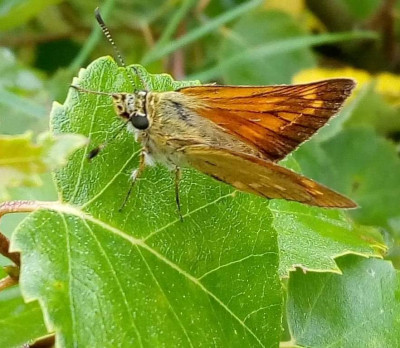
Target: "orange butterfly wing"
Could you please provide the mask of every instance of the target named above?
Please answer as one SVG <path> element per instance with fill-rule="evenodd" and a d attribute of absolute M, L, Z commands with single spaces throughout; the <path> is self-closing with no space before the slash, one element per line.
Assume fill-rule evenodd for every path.
<path fill-rule="evenodd" d="M 277 198 L 296 201 L 311 205 L 323 207 L 352 208 L 357 206 L 352 200 L 312 180 L 298 174 L 273 162 L 242 153 L 238 153 L 225 149 L 194 145 L 185 147 L 180 150 L 184 153 L 186 161 L 194 168 L 220 181 L 227 183 L 231 185 L 239 190 L 255 194 L 267 198 Z"/>
<path fill-rule="evenodd" d="M 252 87 L 248 86 L 225 86 L 207 85 L 182 88 L 178 91 L 189 97 L 196 98 L 193 109 L 199 115 L 212 121 L 228 132 L 257 149 L 264 158 L 274 161 L 280 160 L 306 140 L 328 121 L 340 108 L 355 86 L 355 82 L 350 79 L 332 79 L 307 84 L 293 85 L 284 85 Z"/>

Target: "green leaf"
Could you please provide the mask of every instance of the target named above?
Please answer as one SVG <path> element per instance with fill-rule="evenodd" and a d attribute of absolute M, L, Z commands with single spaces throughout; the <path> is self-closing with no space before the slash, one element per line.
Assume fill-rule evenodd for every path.
<path fill-rule="evenodd" d="M 56 134 L 77 133 L 90 138 L 91 144 L 73 154 L 68 164 L 55 173 L 61 200 L 32 214 L 19 226 L 12 239 L 12 248 L 22 252 L 21 288 L 26 300 L 39 300 L 43 305 L 49 331 L 55 331 L 61 345 L 103 346 L 105 341 L 113 345 L 153 345 L 278 346 L 280 336 L 283 298 L 279 276 L 277 228 L 285 232 L 287 252 L 282 254 L 283 274 L 295 263 L 301 263 L 305 257 L 292 257 L 290 247 L 295 251 L 296 236 L 303 230 L 308 233 L 308 242 L 312 245 L 317 237 L 329 235 L 333 224 L 334 237 L 319 241 L 320 254 L 327 258 L 337 255 L 339 248 L 327 248 L 333 238 L 343 242 L 342 249 L 372 256 L 375 243 L 366 243 L 360 233 L 349 237 L 355 229 L 337 212 L 309 207 L 289 202 L 271 203 L 262 198 L 237 192 L 230 187 L 192 170 L 185 170 L 180 188 L 183 222 L 179 218 L 176 210 L 173 179 L 164 167 L 149 168 L 135 188 L 122 214 L 118 209 L 126 196 L 131 172 L 138 164 L 139 147 L 128 132 L 122 133 L 91 161 L 87 162 L 87 154 L 94 147 L 113 137 L 122 121 L 114 114 L 111 96 L 85 93 L 71 89 L 64 105 L 55 105 L 52 112 L 52 128 Z M 107 92 L 128 92 L 134 90 L 125 71 L 108 58 L 101 58 L 92 63 L 73 83 L 89 90 Z M 198 85 L 198 81 L 176 82 L 167 75 L 149 75 L 142 67 L 135 67 L 150 88 L 157 91 L 171 90 L 190 84 Z M 305 265 L 312 269 L 336 270 L 331 259 L 320 261 L 315 257 Z M 306 214 L 319 216 L 316 223 L 302 218 Z M 302 253 L 309 254 L 309 248 Z"/>
<path fill-rule="evenodd" d="M 243 17 L 233 26 L 232 31 L 223 42 L 219 54 L 219 64 L 224 64 L 227 58 L 250 51 L 253 48 L 257 48 L 268 43 L 280 41 L 290 38 L 298 37 L 305 34 L 294 18 L 289 15 L 282 12 L 275 11 L 257 10 L 250 13 Z M 311 50 L 307 47 L 303 47 L 285 54 L 272 56 L 266 60 L 265 57 L 254 57 L 250 65 L 247 60 L 237 64 L 228 67 L 222 70 L 222 75 L 227 84 L 261 84 L 290 83 L 292 76 L 297 72 L 304 69 L 312 67 L 316 64 L 316 60 Z"/>
<path fill-rule="evenodd" d="M 56 4 L 63 0 L 8 0 L 6 1 L 1 1 L 0 6 L 0 31 L 8 30 L 14 28 L 23 24 L 33 17 L 35 16 L 48 6 Z"/>
<path fill-rule="evenodd" d="M 9 49 L 0 47 L 0 133 L 9 134 L 17 134 L 22 133 L 28 130 L 35 130 L 42 129 L 49 124 L 46 117 L 48 112 L 46 107 L 44 107 L 44 94 L 39 92 L 43 87 L 43 83 L 39 74 L 31 68 L 28 68 L 20 64 Z"/>
<path fill-rule="evenodd" d="M 365 0 L 362 2 L 355 0 L 341 0 L 341 2 L 344 2 L 351 14 L 358 19 L 363 20 L 367 20 L 377 12 L 375 11 L 379 11 L 379 7 L 381 6 L 381 2 L 378 0 Z"/>
<path fill-rule="evenodd" d="M 371 126 L 379 133 L 384 135 L 393 134 L 400 131 L 400 109 L 399 105 L 392 105 L 380 94 L 379 94 L 375 88 L 375 83 L 373 82 L 364 87 L 356 97 L 359 101 L 352 110 L 351 117 L 347 118 L 344 126 L 348 127 Z"/>
<path fill-rule="evenodd" d="M 345 130 L 333 138 L 318 145 L 314 142 L 310 142 L 301 147 L 296 153 L 296 157 L 307 175 L 348 195 L 358 203 L 360 208 L 351 211 L 350 213 L 359 223 L 384 227 L 392 230 L 391 221 L 399 218 L 400 214 L 399 208 L 400 186 L 400 162 L 394 145 L 378 135 L 371 129 L 359 128 Z M 400 233 L 399 229 L 395 232 Z"/>
<path fill-rule="evenodd" d="M 290 52 L 296 51 L 305 48 L 325 44 L 337 42 L 361 39 L 376 39 L 377 37 L 375 33 L 371 32 L 358 32 L 333 33 L 329 33 L 318 35 L 307 35 L 290 38 L 281 39 L 252 47 L 245 51 L 243 50 L 232 56 L 227 56 L 215 66 L 190 76 L 191 79 L 209 80 L 217 78 L 223 75 L 223 72 L 234 67 L 240 66 L 251 66 L 256 61 L 263 59 L 266 65 L 268 61 L 267 58 L 277 55 L 286 55 Z M 257 74 L 252 73 L 253 77 L 257 78 Z M 256 73 L 261 73 L 261 71 L 257 69 Z M 265 84 L 264 80 L 261 84 Z"/>
<path fill-rule="evenodd" d="M 20 347 L 24 344 L 40 336 L 47 334 L 47 332 L 43 321 L 42 312 L 37 302 L 24 303 L 18 288 L 14 287 L 5 290 L 0 293 L 0 347 Z"/>
<path fill-rule="evenodd" d="M 84 145 L 87 141 L 84 137 L 72 134 L 65 134 L 54 138 L 47 133 L 40 134 L 37 144 L 32 143 L 32 133 L 27 133 L 22 135 L 14 136 L 0 135 L 0 171 L 1 175 L 0 186 L 0 200 L 4 200 L 9 197 L 8 190 L 11 187 L 30 185 L 39 185 L 41 182 L 39 174 L 45 173 L 65 164 L 69 155 L 78 148 Z"/>
<path fill-rule="evenodd" d="M 129 185 L 129 174 L 137 164 L 138 147 L 130 134 L 124 134 L 104 149 L 102 153 L 89 163 L 85 158 L 90 147 L 76 152 L 67 166 L 59 170 L 56 175 L 63 203 L 55 203 L 49 210 L 33 213 L 21 224 L 13 237 L 13 247 L 22 251 L 23 261 L 21 287 L 26 300 L 39 299 L 43 305 L 50 332 L 54 330 L 61 345 L 103 346 L 109 342 L 109 346 L 210 345 L 278 346 L 280 331 L 282 297 L 278 271 L 278 254 L 276 237 L 266 199 L 255 199 L 251 195 L 237 194 L 230 188 L 191 170 L 185 171 L 181 189 L 183 224 L 179 219 L 174 201 L 173 181 L 165 169 L 158 167 L 148 171 L 135 188 L 131 199 L 123 212 L 118 212 Z M 113 111 L 110 97 L 86 94 L 71 90 L 66 103 L 53 109 L 53 129 L 57 134 L 74 132 L 89 136 L 94 146 L 111 137 L 120 123 Z M 127 75 L 108 58 L 96 61 L 73 82 L 88 89 L 115 92 L 132 90 Z M 154 89 L 173 89 L 182 85 L 166 75 L 145 77 Z"/>
<path fill-rule="evenodd" d="M 386 250 L 381 236 L 377 230 L 363 226 L 356 226 L 342 211 L 308 207 L 297 203 L 276 201 L 270 204 L 274 219 L 273 227 L 277 230 L 280 254 L 280 274 L 285 277 L 289 276 L 289 271 L 294 270 L 295 266 L 303 269 L 321 272 L 340 272 L 335 260 L 336 257 L 351 253 L 366 256 L 377 256 Z"/>
<path fill-rule="evenodd" d="M 394 269 L 390 262 L 373 259 L 364 259 L 354 256 L 347 256 L 337 260 L 339 266 L 343 273 L 342 275 L 330 274 L 296 272 L 291 274 L 289 282 L 288 316 L 293 339 L 299 345 L 309 347 L 400 347 L 400 303 L 399 299 L 400 289 L 400 280 L 398 272 Z"/>
<path fill-rule="evenodd" d="M 142 64 L 148 64 L 156 60 L 160 59 L 182 47 L 191 43 L 199 39 L 220 27 L 224 24 L 229 22 L 242 15 L 251 9 L 261 4 L 262 0 L 250 0 L 231 9 L 223 13 L 217 17 L 209 21 L 205 24 L 191 31 L 185 35 L 161 47 L 157 46 L 157 50 L 151 50 L 142 58 Z"/>

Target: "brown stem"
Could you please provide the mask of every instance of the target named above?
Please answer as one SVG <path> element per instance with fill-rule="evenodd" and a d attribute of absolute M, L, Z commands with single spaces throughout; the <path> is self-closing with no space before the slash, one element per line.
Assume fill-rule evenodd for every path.
<path fill-rule="evenodd" d="M 40 208 L 45 208 L 51 206 L 55 202 L 37 201 L 18 200 L 16 201 L 11 201 L 5 202 L 0 204 L 0 218 L 4 215 L 10 213 L 19 213 L 32 212 Z"/>
<path fill-rule="evenodd" d="M 395 31 L 395 10 L 396 0 L 385 0 L 379 9 L 369 21 L 366 26 L 369 29 L 380 31 L 382 35 L 382 40 L 384 53 L 388 61 L 393 64 L 395 62 L 397 45 Z"/>
<path fill-rule="evenodd" d="M 13 279 L 18 281 L 19 280 L 20 272 L 20 267 L 18 266 L 13 266 L 9 265 L 11 266 L 4 266 L 3 268 L 6 273 L 7 273 L 9 277 L 13 278 Z"/>
<path fill-rule="evenodd" d="M 17 252 L 10 252 L 9 250 L 10 242 L 8 238 L 0 232 L 0 253 L 7 258 L 14 262 L 15 265 L 20 266 L 20 254 Z"/>
<path fill-rule="evenodd" d="M 172 70 L 174 78 L 178 80 L 184 79 L 185 75 L 185 55 L 184 50 L 180 49 L 173 53 L 172 60 Z M 182 22 L 179 27 L 178 30 L 178 36 L 182 36 L 186 31 L 186 23 Z"/>
<path fill-rule="evenodd" d="M 15 285 L 18 284 L 18 280 L 13 278 L 13 277 L 8 276 L 0 280 L 0 292 L 7 288 Z"/>
<path fill-rule="evenodd" d="M 0 204 L 0 218 L 6 214 L 11 213 L 17 213 L 32 212 L 38 209 L 43 207 L 47 207 L 52 204 L 55 204 L 52 202 L 30 201 L 9 201 Z M 9 252 L 10 241 L 5 235 L 0 232 L 0 253 L 15 263 L 19 268 L 20 264 L 20 254 L 17 252 Z"/>
<path fill-rule="evenodd" d="M 26 344 L 22 347 L 27 348 L 47 348 L 54 347 L 55 345 L 55 334 L 49 334 L 49 335 L 41 337 L 35 340 L 35 342 Z"/>

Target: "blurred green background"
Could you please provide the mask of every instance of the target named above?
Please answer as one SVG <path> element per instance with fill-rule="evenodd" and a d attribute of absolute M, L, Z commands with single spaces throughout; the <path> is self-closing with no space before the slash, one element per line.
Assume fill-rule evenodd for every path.
<path fill-rule="evenodd" d="M 278 1 L 200 0 L 100 1 L 20 0 L 4 1 L 0 1 L 0 102 L 1 111 L 0 132 L 6 134 L 20 133 L 28 129 L 39 132 L 47 128 L 47 116 L 53 100 L 63 101 L 72 78 L 92 60 L 100 56 L 114 53 L 95 23 L 93 9 L 99 5 L 115 40 L 128 64 L 141 63 L 152 73 L 169 72 L 177 79 L 199 79 L 203 82 L 215 82 L 237 84 L 266 84 L 289 83 L 335 76 L 352 76 L 363 83 L 370 82 L 377 76 L 378 86 L 377 107 L 384 116 L 377 116 L 367 107 L 365 120 L 355 118 L 354 122 L 369 123 L 380 132 L 396 140 L 400 126 L 399 118 L 396 113 L 399 101 L 399 81 L 396 75 L 400 69 L 399 37 L 400 27 L 399 14 L 400 6 L 398 1 L 369 0 L 365 1 L 337 0 L 327 2 L 294 0 Z M 380 72 L 390 73 L 381 77 Z M 319 70 L 322 66 L 330 71 Z"/>
<path fill-rule="evenodd" d="M 228 84 L 269 84 L 298 83 L 334 77 L 351 77 L 357 80 L 359 86 L 338 117 L 294 154 L 303 173 L 349 196 L 360 204 L 360 209 L 349 212 L 349 216 L 357 223 L 377 227 L 384 237 L 388 247 L 387 257 L 398 269 L 400 262 L 400 0 L 382 0 L 271 0 L 267 1 L 213 0 L 131 0 L 82 1 L 40 0 L 0 0 L 0 135 L 5 142 L 12 141 L 8 136 L 32 132 L 32 138 L 49 130 L 49 114 L 54 100 L 63 103 L 73 77 L 93 60 L 104 55 L 114 55 L 113 50 L 102 34 L 94 18 L 93 9 L 99 5 L 116 43 L 128 64 L 142 64 L 152 73 L 169 73 L 177 80 L 199 79 L 202 83 L 213 82 Z M 1 165 L 1 151 L 0 147 L 0 201 L 11 199 L 58 199 L 49 173 L 36 167 L 24 173 L 21 179 L 9 180 Z M 1 231 L 9 236 L 21 218 L 17 216 L 8 216 L 1 221 Z M 17 295 L 14 301 L 21 301 Z"/>

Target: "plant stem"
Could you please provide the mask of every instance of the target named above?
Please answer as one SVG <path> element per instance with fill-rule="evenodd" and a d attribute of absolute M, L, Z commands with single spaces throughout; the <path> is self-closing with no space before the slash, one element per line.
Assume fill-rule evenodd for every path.
<path fill-rule="evenodd" d="M 17 284 L 18 284 L 18 280 L 15 279 L 9 276 L 6 277 L 0 280 L 0 292 L 7 288 L 8 288 Z"/>
<path fill-rule="evenodd" d="M 187 80 L 197 80 L 206 81 L 223 75 L 225 69 L 244 63 L 250 63 L 257 59 L 264 58 L 268 56 L 280 54 L 303 48 L 329 43 L 352 40 L 359 39 L 377 39 L 377 34 L 373 32 L 366 32 L 351 32 L 327 34 L 322 34 L 317 36 L 311 35 L 286 39 L 278 41 L 266 43 L 260 46 L 254 47 L 249 49 L 245 52 L 241 52 L 226 59 L 210 69 L 186 77 Z"/>
<path fill-rule="evenodd" d="M 47 207 L 55 202 L 28 201 L 9 201 L 0 204 L 0 218 L 6 214 L 11 213 L 17 213 L 32 212 L 38 209 L 43 207 Z M 20 254 L 17 252 L 9 252 L 10 241 L 5 235 L 0 232 L 0 254 L 6 257 L 15 263 L 19 268 L 20 264 Z"/>
<path fill-rule="evenodd" d="M 8 238 L 3 234 L 0 231 L 0 254 L 1 254 L 7 258 L 14 262 L 15 265 L 20 266 L 20 254 L 17 252 L 10 252 L 9 250 L 10 242 Z"/>
<path fill-rule="evenodd" d="M 209 33 L 213 31 L 224 24 L 235 19 L 251 9 L 261 4 L 262 0 L 253 0 L 238 6 L 232 10 L 222 14 L 204 25 L 200 27 L 193 30 L 187 34 L 177 40 L 171 41 L 166 46 L 166 44 L 156 50 L 152 50 L 142 58 L 141 64 L 145 65 L 155 61 L 165 56 L 190 43 L 199 39 Z"/>
<path fill-rule="evenodd" d="M 78 54 L 69 66 L 68 69 L 69 71 L 74 72 L 80 68 L 85 62 L 97 44 L 100 40 L 102 36 L 102 32 L 99 26 L 96 22 L 90 35 L 88 39 Z M 102 7 L 102 15 L 105 20 L 111 11 L 115 4 L 115 0 L 107 0 Z"/>
<path fill-rule="evenodd" d="M 152 51 L 156 51 L 162 46 L 168 43 L 168 42 L 172 37 L 179 25 L 182 20 L 191 8 L 197 1 L 191 0 L 184 0 L 182 5 L 175 13 L 173 18 L 169 22 L 167 26 L 163 32 L 160 38 L 152 49 Z M 152 55 L 152 52 L 149 52 L 149 55 Z"/>

